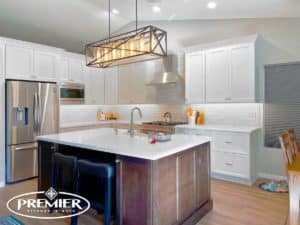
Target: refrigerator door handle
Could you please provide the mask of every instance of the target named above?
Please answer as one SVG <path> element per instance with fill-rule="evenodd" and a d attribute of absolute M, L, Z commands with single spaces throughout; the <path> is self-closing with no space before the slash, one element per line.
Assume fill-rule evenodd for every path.
<path fill-rule="evenodd" d="M 34 149 L 38 147 L 37 143 L 32 143 L 34 144 L 26 144 L 15 147 L 14 150 L 18 151 L 23 150 L 29 150 Z"/>
<path fill-rule="evenodd" d="M 34 132 L 37 133 L 38 131 L 38 116 L 39 112 L 37 111 L 39 111 L 38 106 L 38 94 L 36 93 L 34 94 L 33 109 L 33 124 L 34 122 L 33 126 Z"/>

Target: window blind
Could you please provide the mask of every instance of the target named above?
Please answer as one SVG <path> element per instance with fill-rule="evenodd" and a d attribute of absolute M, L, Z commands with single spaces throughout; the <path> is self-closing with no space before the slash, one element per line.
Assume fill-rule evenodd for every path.
<path fill-rule="evenodd" d="M 265 93 L 264 116 L 265 140 L 265 146 L 279 148 L 280 144 L 278 138 L 280 134 L 291 128 L 295 128 L 298 134 L 298 137 L 300 137 L 300 61 L 295 63 L 290 63 L 273 65 L 269 65 L 265 66 Z"/>

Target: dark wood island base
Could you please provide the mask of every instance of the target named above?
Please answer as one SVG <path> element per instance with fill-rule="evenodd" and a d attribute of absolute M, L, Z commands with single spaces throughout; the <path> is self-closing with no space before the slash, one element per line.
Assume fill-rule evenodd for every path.
<path fill-rule="evenodd" d="M 109 160 L 114 160 L 116 164 L 116 187 L 117 225 L 194 225 L 198 223 L 200 219 L 212 209 L 213 203 L 211 199 L 210 184 L 210 146 L 209 142 L 190 148 L 157 160 L 150 160 L 112 154 L 88 149 L 84 149 L 47 142 L 39 141 L 39 191 L 45 191 L 51 184 L 50 175 L 51 167 L 51 156 L 54 151 L 94 160 L 103 157 Z"/>

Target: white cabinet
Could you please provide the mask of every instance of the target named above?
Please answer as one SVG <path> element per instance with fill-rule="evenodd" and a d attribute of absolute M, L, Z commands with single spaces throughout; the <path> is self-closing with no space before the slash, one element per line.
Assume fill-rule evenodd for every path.
<path fill-rule="evenodd" d="M 86 71 L 87 67 L 85 65 L 84 56 L 82 55 L 77 55 L 77 53 L 74 57 L 72 53 L 72 55 L 68 55 L 60 57 L 58 65 L 58 75 L 60 82 L 67 82 L 84 83 L 85 80 L 84 75 Z"/>
<path fill-rule="evenodd" d="M 254 44 L 243 44 L 241 45 L 235 45 L 227 47 L 209 50 L 206 52 L 206 103 L 212 103 L 235 102 L 240 103 L 251 102 L 255 102 L 255 67 Z"/>
<path fill-rule="evenodd" d="M 58 53 L 52 52 L 48 49 L 36 49 L 31 46 L 22 45 L 6 44 L 5 62 L 6 68 L 6 73 L 5 71 L 6 78 L 15 79 L 33 80 L 44 81 L 49 81 L 56 82 L 57 78 Z"/>
<path fill-rule="evenodd" d="M 5 53 L 4 55 L 5 49 L 5 48 L 4 44 L 0 43 L 0 78 L 3 78 L 5 74 L 4 73 L 5 57 Z"/>
<path fill-rule="evenodd" d="M 21 46 L 13 45 L 6 45 L 6 59 L 5 57 L 6 65 L 6 78 L 17 79 L 22 79 L 35 78 L 33 72 L 33 49 Z"/>
<path fill-rule="evenodd" d="M 59 58 L 58 69 L 58 77 L 61 82 L 64 82 L 69 81 L 69 62 L 67 57 L 61 57 Z"/>
<path fill-rule="evenodd" d="M 112 67 L 114 68 L 106 68 L 103 70 L 105 78 L 105 104 L 107 105 L 111 105 L 118 104 L 118 72 L 116 67 Z"/>
<path fill-rule="evenodd" d="M 189 103 L 204 103 L 205 91 L 205 86 L 204 82 L 205 74 L 205 52 L 196 52 L 198 53 L 194 53 L 186 54 L 185 61 L 185 65 L 186 77 L 185 81 L 186 89 L 185 87 L 186 102 Z"/>
<path fill-rule="evenodd" d="M 96 68 L 88 68 L 85 77 L 85 104 L 92 105 L 101 105 L 105 104 L 105 83 L 104 72 L 102 69 Z"/>
<path fill-rule="evenodd" d="M 256 179 L 257 174 L 256 163 L 257 163 L 258 151 L 260 147 L 260 140 L 261 132 L 259 129 L 248 132 L 226 131 L 198 129 L 181 128 L 177 128 L 175 132 L 190 134 L 188 135 L 208 136 L 212 138 L 211 147 L 211 166 L 212 176 L 219 179 L 222 179 L 251 185 Z"/>
<path fill-rule="evenodd" d="M 122 66 L 119 67 L 118 72 L 118 84 L 119 82 L 118 91 L 118 103 L 121 104 L 141 104 L 146 102 L 146 82 L 145 78 L 146 73 L 145 68 L 143 63 L 136 63 L 134 64 L 130 64 Z"/>
<path fill-rule="evenodd" d="M 75 82 L 81 83 L 84 82 L 84 65 L 84 61 L 79 59 L 74 59 L 70 58 L 69 61 L 69 80 Z"/>
<path fill-rule="evenodd" d="M 254 48 L 254 44 L 247 44 L 243 45 L 234 46 L 229 49 L 230 59 L 230 87 L 231 93 L 230 97 L 232 102 L 255 102 L 255 65 Z"/>
<path fill-rule="evenodd" d="M 49 52 L 43 51 L 39 51 L 35 50 L 34 53 L 34 71 L 33 73 L 35 77 L 41 80 L 46 81 L 51 81 L 55 82 L 57 78 L 57 69 L 58 61 L 57 54 L 54 54 Z"/>
<path fill-rule="evenodd" d="M 210 50 L 206 52 L 206 102 L 211 103 L 218 102 L 222 102 L 230 100 L 229 81 L 229 69 L 228 48 L 221 48 L 217 49 Z"/>
<path fill-rule="evenodd" d="M 188 49 L 186 55 L 186 99 L 187 103 L 251 103 L 258 101 L 256 97 L 260 87 L 256 84 L 256 72 L 255 52 L 257 35 L 252 36 L 246 37 L 240 39 L 220 42 L 203 46 L 195 46 Z M 204 82 L 204 88 L 200 85 Z M 204 94 L 200 93 L 204 89 Z M 205 101 L 203 101 L 203 96 L 205 96 Z"/>

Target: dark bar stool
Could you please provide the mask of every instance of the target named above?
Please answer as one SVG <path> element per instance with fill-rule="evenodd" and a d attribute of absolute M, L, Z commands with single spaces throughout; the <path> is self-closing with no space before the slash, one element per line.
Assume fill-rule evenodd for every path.
<path fill-rule="evenodd" d="M 77 158 L 73 156 L 66 155 L 56 152 L 53 154 L 52 169 L 52 187 L 58 191 L 70 192 L 73 193 L 76 191 L 77 169 Z"/>
<path fill-rule="evenodd" d="M 93 162 L 86 160 L 77 160 L 77 169 L 78 173 L 77 184 L 76 192 L 81 195 L 85 197 L 89 200 L 91 204 L 91 208 L 96 209 L 98 213 L 104 211 L 105 225 L 110 225 L 112 217 L 114 199 L 113 198 L 113 193 L 115 172 L 114 165 L 110 163 L 99 163 Z M 76 225 L 78 217 L 72 217 L 71 222 L 72 225 Z"/>

